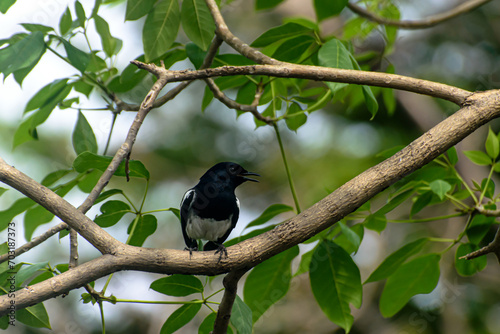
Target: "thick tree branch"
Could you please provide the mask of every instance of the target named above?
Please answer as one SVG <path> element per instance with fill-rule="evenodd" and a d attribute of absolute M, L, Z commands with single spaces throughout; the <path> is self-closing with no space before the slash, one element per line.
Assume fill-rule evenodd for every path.
<path fill-rule="evenodd" d="M 105 231 L 86 216 L 65 200 L 48 188 L 40 184 L 8 164 L 0 157 L 0 181 L 11 186 L 33 200 L 58 217 L 74 229 L 102 253 L 113 253 L 121 243 L 112 237 Z"/>
<path fill-rule="evenodd" d="M 213 334 L 223 334 L 227 333 L 227 330 L 231 316 L 232 309 L 237 293 L 237 286 L 240 279 L 245 274 L 247 270 L 237 270 L 229 273 L 224 277 L 223 284 L 225 288 L 223 297 L 219 306 L 216 319 L 215 321 Z"/>
<path fill-rule="evenodd" d="M 135 270 L 169 274 L 177 273 L 205 275 L 214 275 L 237 270 L 246 270 L 283 251 L 306 240 L 332 225 L 356 209 L 375 195 L 400 179 L 428 163 L 467 136 L 482 125 L 500 116 L 500 90 L 494 90 L 474 94 L 468 98 L 461 109 L 415 140 L 393 156 L 357 176 L 311 207 L 270 231 L 227 248 L 228 257 L 221 260 L 211 252 L 194 252 L 190 258 L 189 252 L 177 250 L 139 248 L 118 243 L 80 212 L 59 197 L 26 176 L 0 161 L 0 181 L 6 181 L 31 198 L 38 199 L 40 204 L 55 213 L 83 236 L 92 239 L 106 236 L 104 244 L 118 245 L 113 248 L 113 255 L 107 254 L 55 277 L 31 286 L 35 290 L 29 292 L 23 289 L 16 292 L 16 304 L 18 308 L 23 308 L 56 296 L 115 271 L 124 270 Z M 4 315 L 10 302 L 8 296 L 0 296 L 0 316 Z"/>
<path fill-rule="evenodd" d="M 398 89 L 444 99 L 452 102 L 460 106 L 472 93 L 466 90 L 440 83 L 393 74 L 343 69 L 285 63 L 278 65 L 225 66 L 200 70 L 188 70 L 174 71 L 163 69 L 153 64 L 147 64 L 133 60 L 133 64 L 152 73 L 159 72 L 163 72 L 169 82 L 202 79 L 224 76 L 247 75 L 263 75 L 276 77 L 293 78 L 300 78 L 318 81 L 338 82 L 354 84 L 375 86 Z"/>
<path fill-rule="evenodd" d="M 448 11 L 420 20 L 411 20 L 405 21 L 388 19 L 377 15 L 353 3 L 348 3 L 348 7 L 355 13 L 362 17 L 380 24 L 394 26 L 404 29 L 420 29 L 432 27 L 463 14 L 471 11 L 491 1 L 492 0 L 469 0 Z"/>

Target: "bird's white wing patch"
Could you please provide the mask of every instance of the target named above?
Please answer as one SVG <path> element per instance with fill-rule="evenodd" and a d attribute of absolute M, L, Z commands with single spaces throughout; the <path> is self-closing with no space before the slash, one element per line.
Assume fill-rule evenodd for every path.
<path fill-rule="evenodd" d="M 182 203 L 185 203 L 183 202 L 195 192 L 195 190 L 193 189 L 188 190 L 186 193 L 185 193 L 181 202 L 181 207 L 182 205 Z M 193 199 L 194 201 L 194 197 L 193 195 Z"/>

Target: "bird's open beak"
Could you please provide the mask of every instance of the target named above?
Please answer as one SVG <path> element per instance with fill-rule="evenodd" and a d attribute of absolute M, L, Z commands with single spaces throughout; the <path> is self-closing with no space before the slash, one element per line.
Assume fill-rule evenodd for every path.
<path fill-rule="evenodd" d="M 256 176 L 260 176 L 259 174 L 252 172 L 248 172 L 246 171 L 239 174 L 237 175 L 243 178 L 244 180 L 249 181 L 255 182 L 259 182 L 260 181 L 255 179 L 251 178 L 245 176 L 251 175 Z"/>

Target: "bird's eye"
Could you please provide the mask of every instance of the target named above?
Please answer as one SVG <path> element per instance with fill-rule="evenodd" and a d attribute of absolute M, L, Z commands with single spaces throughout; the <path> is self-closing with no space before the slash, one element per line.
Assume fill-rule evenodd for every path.
<path fill-rule="evenodd" d="M 236 171 L 236 167 L 234 166 L 230 166 L 229 169 L 230 173 L 235 173 Z"/>

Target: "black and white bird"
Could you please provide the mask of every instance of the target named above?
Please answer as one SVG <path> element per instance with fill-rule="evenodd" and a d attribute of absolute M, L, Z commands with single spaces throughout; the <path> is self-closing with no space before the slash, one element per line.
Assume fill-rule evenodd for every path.
<path fill-rule="evenodd" d="M 198 250 L 198 244 L 197 240 L 209 240 L 204 246 L 202 250 L 216 250 L 215 254 L 220 253 L 220 259 L 224 253 L 227 257 L 227 252 L 223 244 L 235 226 L 238 220 L 240 207 L 239 201 L 235 194 L 235 188 L 247 181 L 260 182 L 246 176 L 260 176 L 261 175 L 248 171 L 238 164 L 231 162 L 221 162 L 210 168 L 200 179 L 198 184 L 186 192 L 182 200 L 180 210 L 182 232 L 187 248 L 191 255 L 193 250 Z"/>

